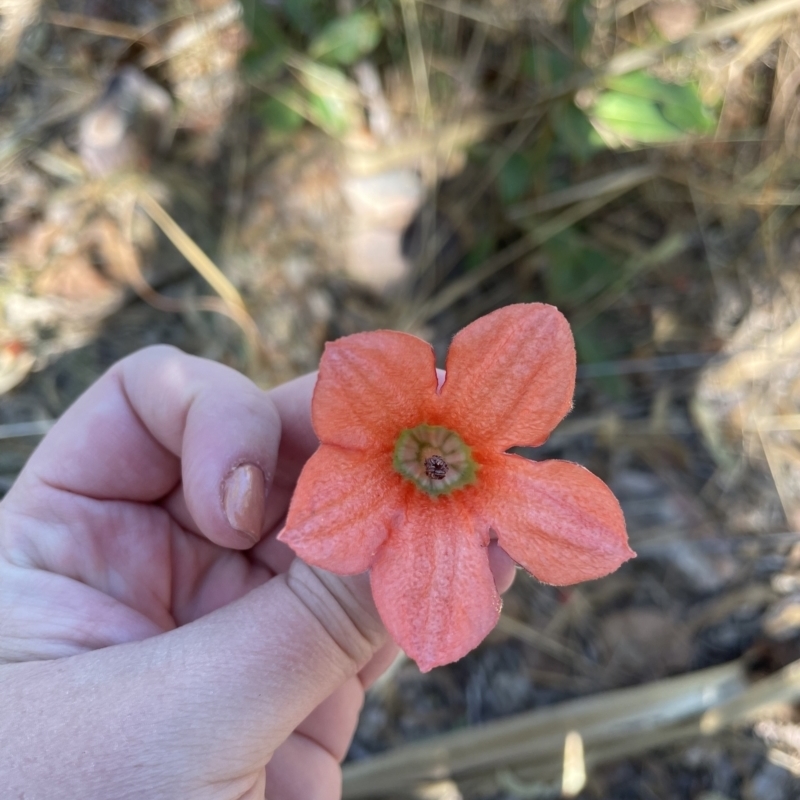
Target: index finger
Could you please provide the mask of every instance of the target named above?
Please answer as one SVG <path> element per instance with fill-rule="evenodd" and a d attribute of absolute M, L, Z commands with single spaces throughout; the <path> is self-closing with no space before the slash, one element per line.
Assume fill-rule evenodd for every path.
<path fill-rule="evenodd" d="M 269 391 L 268 396 L 280 416 L 282 432 L 279 454 L 278 473 L 282 482 L 294 485 L 305 463 L 318 447 L 319 442 L 313 428 L 311 418 L 311 402 L 318 374 L 314 372 L 285 383 Z"/>
<path fill-rule="evenodd" d="M 59 490 L 98 500 L 157 502 L 181 486 L 187 509 L 202 534 L 220 545 L 242 547 L 242 535 L 229 522 L 223 508 L 226 480 L 238 466 L 253 465 L 250 475 L 262 474 L 250 496 L 259 495 L 262 509 L 275 471 L 281 432 L 280 416 L 270 398 L 243 375 L 221 364 L 190 356 L 174 348 L 159 346 L 142 350 L 116 364 L 80 397 L 65 413 L 36 450 L 8 498 L 9 502 L 37 503 L 41 490 Z"/>

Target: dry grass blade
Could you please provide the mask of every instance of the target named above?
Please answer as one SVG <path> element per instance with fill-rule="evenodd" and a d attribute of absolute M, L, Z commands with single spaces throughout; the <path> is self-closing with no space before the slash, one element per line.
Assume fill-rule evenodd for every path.
<path fill-rule="evenodd" d="M 508 208 L 508 217 L 513 220 L 520 220 L 532 215 L 549 212 L 572 204 L 614 191 L 631 189 L 658 176 L 660 171 L 655 165 L 644 165 L 619 170 L 539 197 L 529 202 L 517 204 Z"/>
<path fill-rule="evenodd" d="M 510 109 L 494 119 L 494 124 L 500 125 L 529 114 L 536 107 L 595 83 L 598 77 L 605 75 L 622 75 L 658 64 L 667 56 L 695 49 L 737 34 L 746 29 L 771 22 L 796 12 L 800 9 L 800 0 L 767 0 L 735 11 L 716 16 L 682 39 L 666 44 L 627 50 L 592 69 L 588 69 L 554 84 L 545 91 L 532 103 L 528 102 L 523 106 Z"/>
<path fill-rule="evenodd" d="M 386 171 L 408 167 L 416 167 L 425 159 L 445 159 L 452 151 L 468 147 L 482 140 L 493 126 L 500 123 L 491 115 L 475 115 L 453 124 L 445 125 L 433 131 L 428 131 L 411 136 L 376 150 L 350 148 L 346 152 L 346 163 L 349 170 L 356 175 L 372 175 Z"/>
<path fill-rule="evenodd" d="M 541 121 L 541 115 L 535 115 L 519 121 L 500 147 L 494 152 L 481 177 L 470 194 L 453 208 L 452 217 L 454 224 L 458 226 L 468 224 L 468 215 L 496 179 L 513 154 L 518 151 Z M 428 270 L 440 255 L 446 243 L 446 238 L 433 234 L 426 243 L 418 268 L 422 272 Z M 443 265 L 446 274 L 455 265 L 452 261 Z"/>
<path fill-rule="evenodd" d="M 419 118 L 424 126 L 429 117 L 431 101 L 428 79 L 428 74 L 416 5 L 416 0 L 401 0 L 401 5 L 414 87 Z"/>
<path fill-rule="evenodd" d="M 484 171 L 483 175 L 472 192 L 462 204 L 457 209 L 458 214 L 462 219 L 466 219 L 466 214 L 473 209 L 479 200 L 500 174 L 512 155 L 519 151 L 541 121 L 541 114 L 521 119 L 502 144 L 492 155 Z"/>
<path fill-rule="evenodd" d="M 510 26 L 499 20 L 490 11 L 478 6 L 466 4 L 459 2 L 438 2 L 435 0 L 422 0 L 425 4 L 446 12 L 457 15 L 481 24 L 499 28 L 505 30 L 510 30 Z"/>
<path fill-rule="evenodd" d="M 159 203 L 148 192 L 141 192 L 137 197 L 137 202 L 175 246 L 220 296 L 229 305 L 245 311 L 246 309 L 243 299 L 237 290 L 213 262 L 173 219 Z"/>
<path fill-rule="evenodd" d="M 766 706 L 778 703 L 785 704 L 794 704 L 800 697 L 800 661 L 795 661 L 774 674 L 751 685 L 745 691 L 730 697 L 723 703 L 715 705 L 704 713 L 700 721 L 700 729 L 705 734 L 713 734 L 726 726 L 750 719 L 757 710 Z"/>
<path fill-rule="evenodd" d="M 222 314 L 233 320 L 244 331 L 249 347 L 249 366 L 254 367 L 259 356 L 264 354 L 264 346 L 257 326 L 247 310 L 241 295 L 222 272 L 149 193 L 142 191 L 137 196 L 137 202 L 196 270 L 219 294 L 221 298 L 201 298 L 193 301 L 190 307 Z M 133 248 L 129 247 L 128 252 L 121 257 L 130 284 L 145 301 L 164 311 L 182 311 L 187 309 L 187 303 L 158 295 L 147 282 L 141 272 Z"/>
<path fill-rule="evenodd" d="M 512 782 L 523 791 L 528 780 L 533 790 L 565 777 L 565 763 L 562 755 L 569 736 L 580 735 L 587 767 L 642 753 L 649 749 L 716 732 L 728 726 L 748 721 L 761 708 L 776 703 L 795 703 L 800 696 L 800 662 L 795 662 L 769 677 L 748 685 L 741 662 L 736 662 L 640 686 L 583 698 L 468 730 L 463 730 L 411 745 L 344 767 L 344 800 L 395 795 L 423 782 L 451 778 L 466 786 L 487 790 L 491 784 Z"/>
<path fill-rule="evenodd" d="M 677 232 L 666 236 L 648 251 L 632 257 L 623 265 L 622 276 L 592 301 L 584 306 L 572 321 L 573 330 L 578 330 L 584 327 L 623 296 L 629 288 L 631 281 L 652 269 L 680 255 L 691 245 L 693 238 L 689 233 Z"/>
<path fill-rule="evenodd" d="M 577 665 L 588 670 L 595 665 L 575 650 L 562 644 L 553 638 L 536 630 L 530 626 L 504 614 L 500 618 L 497 626 L 497 630 L 519 639 L 529 644 L 565 664 L 572 665 Z"/>
<path fill-rule="evenodd" d="M 0 440 L 40 436 L 44 436 L 52 427 L 55 423 L 55 420 L 40 420 L 29 422 L 11 423 L 0 426 Z"/>
<path fill-rule="evenodd" d="M 95 88 L 90 85 L 82 86 L 75 81 L 72 93 L 67 94 L 47 110 L 27 120 L 23 124 L 18 126 L 10 133 L 0 138 L 0 179 L 4 171 L 17 162 L 21 162 L 30 153 L 35 152 L 44 131 L 50 126 L 74 117 L 90 106 L 95 98 Z"/>
<path fill-rule="evenodd" d="M 711 19 L 699 27 L 687 37 L 673 44 L 637 49 L 622 53 L 612 58 L 603 66 L 598 68 L 597 73 L 608 75 L 621 75 L 656 64 L 662 60 L 665 55 L 691 47 L 699 47 L 735 34 L 745 29 L 770 22 L 776 19 L 793 13 L 800 9 L 800 0 L 768 0 Z"/>
<path fill-rule="evenodd" d="M 519 774 L 529 780 L 552 780 L 560 778 L 565 738 L 570 731 L 580 732 L 588 764 L 597 763 L 598 754 L 621 756 L 651 742 L 661 743 L 675 735 L 698 734 L 701 716 L 715 707 L 729 708 L 728 699 L 746 694 L 747 686 L 742 665 L 737 661 L 717 667 L 632 688 L 608 692 L 517 715 L 508 719 L 448 734 L 397 749 L 371 759 L 345 766 L 343 797 L 347 800 L 370 797 L 381 797 L 406 790 L 421 782 L 451 778 L 458 780 L 476 779 L 500 768 L 523 768 Z M 795 695 L 799 689 L 792 684 L 792 691 Z"/>
<path fill-rule="evenodd" d="M 693 739 L 701 735 L 698 722 L 694 720 L 686 724 L 670 726 L 650 731 L 639 732 L 621 739 L 610 737 L 606 740 L 601 736 L 593 743 L 591 751 L 585 754 L 584 765 L 588 772 L 593 767 L 629 757 L 634 757 L 650 750 Z M 562 796 L 559 791 L 558 762 L 546 763 L 540 762 L 518 768 L 515 773 L 505 769 L 506 782 L 510 773 L 514 777 L 517 787 L 533 786 L 551 787 L 550 793 L 544 796 L 549 800 Z M 463 781 L 462 785 L 472 791 L 490 791 L 496 784 L 503 785 L 501 778 L 502 772 Z"/>
<path fill-rule="evenodd" d="M 56 10 L 49 10 L 46 15 L 46 20 L 52 25 L 80 30 L 98 35 L 132 41 L 142 40 L 148 32 L 135 26 L 100 18 Z"/>
<path fill-rule="evenodd" d="M 800 345 L 800 320 L 785 330 L 766 335 L 759 347 L 745 350 L 734 355 L 722 366 L 715 376 L 715 383 L 724 388 L 740 385 L 744 381 L 754 382 L 763 380 L 777 363 L 794 360 Z"/>

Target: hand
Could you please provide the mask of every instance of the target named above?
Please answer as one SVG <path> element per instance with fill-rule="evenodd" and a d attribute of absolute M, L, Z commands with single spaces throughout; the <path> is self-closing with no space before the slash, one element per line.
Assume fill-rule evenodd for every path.
<path fill-rule="evenodd" d="M 302 465 L 318 445 L 309 420 L 313 375 L 264 393 L 235 371 L 164 346 L 143 350 L 114 366 L 69 409 L 40 445 L 0 507 L 0 782 L 7 797 L 44 798 L 253 799 L 326 800 L 340 796 L 340 763 L 352 738 L 365 689 L 396 655 L 373 608 L 366 575 L 342 578 L 308 567 L 275 539 Z M 491 558 L 499 588 L 507 588 L 514 574 L 510 559 L 492 545 Z"/>

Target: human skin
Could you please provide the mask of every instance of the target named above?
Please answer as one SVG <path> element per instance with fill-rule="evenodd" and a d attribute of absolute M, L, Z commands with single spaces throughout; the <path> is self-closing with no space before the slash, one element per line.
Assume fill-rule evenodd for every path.
<path fill-rule="evenodd" d="M 0 506 L 0 785 L 8 798 L 196 800 L 333 800 L 341 795 L 340 764 L 354 732 L 365 691 L 397 655 L 373 607 L 367 575 L 343 578 L 307 566 L 276 540 L 301 466 L 318 445 L 309 419 L 313 374 L 266 393 L 232 369 L 161 346 L 140 351 L 115 365 L 72 406 L 47 435 Z M 500 591 L 513 580 L 513 562 L 492 543 L 489 558 Z"/>

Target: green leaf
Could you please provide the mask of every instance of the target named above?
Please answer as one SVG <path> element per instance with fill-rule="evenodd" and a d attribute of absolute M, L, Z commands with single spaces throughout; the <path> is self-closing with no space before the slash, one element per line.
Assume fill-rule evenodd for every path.
<path fill-rule="evenodd" d="M 613 332 L 612 328 L 602 325 L 599 319 L 591 322 L 575 331 L 575 340 L 578 362 L 582 364 L 587 364 L 613 360 L 625 352 L 625 346 Z M 630 394 L 630 384 L 620 375 L 608 375 L 592 379 L 597 385 L 615 400 L 623 400 Z"/>
<path fill-rule="evenodd" d="M 299 129 L 304 123 L 304 117 L 296 109 L 304 104 L 303 99 L 288 90 L 284 90 L 280 93 L 266 99 L 259 105 L 257 111 L 262 120 L 273 130 L 283 133 L 287 133 Z"/>
<path fill-rule="evenodd" d="M 295 70 L 299 81 L 304 86 L 312 93 L 325 97 L 331 97 L 347 103 L 359 104 L 361 95 L 358 88 L 341 70 L 318 63 L 299 55 L 294 55 L 287 59 L 287 64 Z"/>
<path fill-rule="evenodd" d="M 650 144 L 677 141 L 690 135 L 707 133 L 714 129 L 715 120 L 703 105 L 694 86 L 667 83 L 639 70 L 627 75 L 608 78 L 604 82 L 608 90 L 599 95 L 591 109 L 591 116 L 596 127 L 626 142 Z"/>
<path fill-rule="evenodd" d="M 574 307 L 596 295 L 612 283 L 620 276 L 621 260 L 613 258 L 607 253 L 591 245 L 576 230 L 568 229 L 548 240 L 542 247 L 550 262 L 550 266 L 544 273 L 544 278 L 550 300 L 556 304 Z"/>
<path fill-rule="evenodd" d="M 552 104 L 549 113 L 549 121 L 555 135 L 557 144 L 571 156 L 579 164 L 586 163 L 598 150 L 605 149 L 605 144 L 585 114 L 569 99 Z"/>
<path fill-rule="evenodd" d="M 286 63 L 295 70 L 299 81 L 309 93 L 308 108 L 309 119 L 314 123 L 333 136 L 340 136 L 350 129 L 362 119 L 359 89 L 340 70 L 314 62 L 304 56 L 294 55 Z"/>
<path fill-rule="evenodd" d="M 297 32 L 309 37 L 317 33 L 331 18 L 336 6 L 326 0 L 284 0 L 276 4 L 290 24 Z"/>
<path fill-rule="evenodd" d="M 609 91 L 600 95 L 593 105 L 592 114 L 595 124 L 608 129 L 620 139 L 638 143 L 652 144 L 677 141 L 685 137 L 685 133 L 666 119 L 656 103 L 645 98 L 613 91 Z"/>
<path fill-rule="evenodd" d="M 688 87 L 667 83 L 643 71 L 634 71 L 624 75 L 607 77 L 603 80 L 603 85 L 607 88 L 615 91 L 656 101 L 661 101 L 666 103 L 675 102 L 681 102 L 687 95 L 686 91 Z M 692 91 L 688 92 L 691 100 Z"/>
<path fill-rule="evenodd" d="M 382 34 L 380 21 L 376 15 L 368 12 L 357 12 L 330 22 L 313 40 L 308 51 L 312 58 L 345 65 L 351 64 L 372 51 L 378 44 Z"/>
<path fill-rule="evenodd" d="M 567 78 L 573 72 L 573 63 L 567 56 L 554 48 L 543 45 L 535 45 L 524 53 L 522 67 L 523 73 L 542 86 L 550 86 Z"/>
<path fill-rule="evenodd" d="M 709 132 L 714 129 L 715 119 L 704 106 L 697 92 L 697 88 L 691 84 L 681 85 L 666 83 L 644 72 L 638 71 L 627 75 L 606 79 L 608 88 L 649 99 L 659 104 L 665 117 L 682 130 L 694 132 Z"/>
<path fill-rule="evenodd" d="M 468 271 L 482 264 L 485 260 L 489 258 L 496 248 L 496 241 L 493 235 L 484 232 L 478 239 L 472 248 L 466 255 L 464 261 L 464 270 Z"/>
<path fill-rule="evenodd" d="M 261 79 L 271 79 L 282 66 L 283 55 L 287 45 L 285 37 L 272 11 L 257 0 L 242 0 L 242 17 L 250 35 L 250 42 L 242 64 L 250 76 L 257 74 Z"/>
<path fill-rule="evenodd" d="M 345 134 L 353 126 L 353 119 L 352 106 L 335 97 L 312 94 L 308 101 L 308 107 L 309 117 L 313 123 L 332 136 L 339 137 Z"/>
<path fill-rule="evenodd" d="M 531 184 L 532 178 L 532 169 L 529 159 L 519 153 L 513 153 L 502 167 L 497 178 L 499 193 L 504 204 L 509 204 L 515 202 L 525 195 Z"/>
<path fill-rule="evenodd" d="M 587 16 L 586 12 L 588 4 L 587 0 L 573 0 L 569 9 L 569 17 L 572 24 L 572 36 L 575 53 L 579 56 L 590 42 L 592 33 L 592 26 Z"/>
<path fill-rule="evenodd" d="M 685 102 L 665 104 L 662 108 L 665 118 L 684 131 L 695 133 L 712 133 L 716 126 L 716 121 L 706 108 L 702 104 L 693 89 L 689 87 L 678 87 L 690 90 L 692 97 L 691 101 L 687 98 Z"/>
<path fill-rule="evenodd" d="M 277 81 L 284 69 L 284 62 L 288 49 L 285 45 L 277 45 L 272 49 L 266 52 L 248 51 L 242 59 L 242 70 L 245 77 L 252 82 L 256 82 L 261 85 Z"/>

